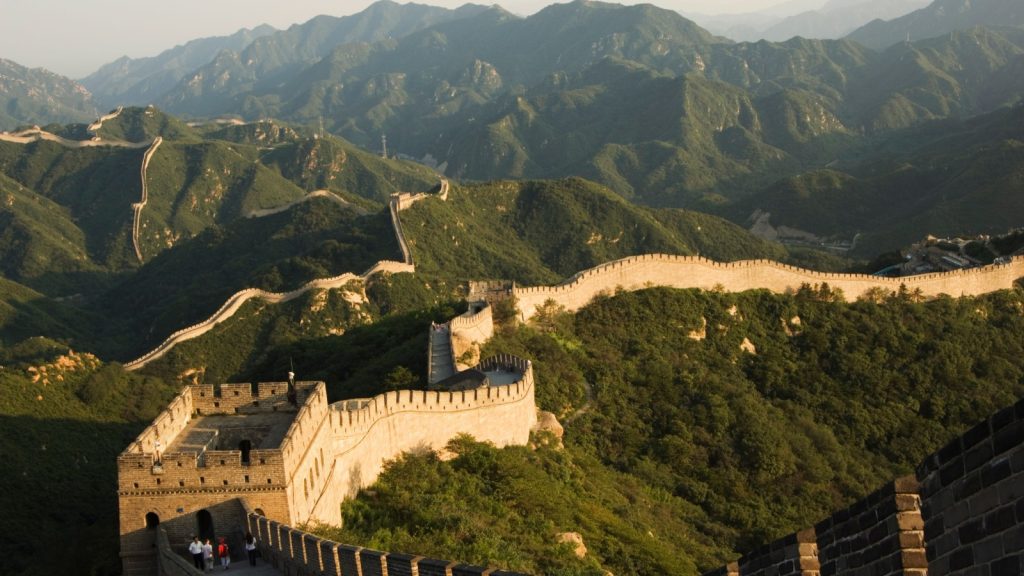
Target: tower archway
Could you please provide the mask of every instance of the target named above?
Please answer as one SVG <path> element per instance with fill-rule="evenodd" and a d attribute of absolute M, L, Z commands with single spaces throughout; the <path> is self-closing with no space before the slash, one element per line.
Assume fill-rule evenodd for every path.
<path fill-rule="evenodd" d="M 159 515 L 154 512 L 148 512 L 145 516 L 145 528 L 151 530 L 155 530 L 159 526 L 160 520 Z"/>
<path fill-rule="evenodd" d="M 196 513 L 196 521 L 197 523 L 196 532 L 201 541 L 205 542 L 206 539 L 210 539 L 211 541 L 215 541 L 216 536 L 214 523 L 212 515 L 208 510 L 202 509 Z"/>
<path fill-rule="evenodd" d="M 250 440 L 246 439 L 240 441 L 238 448 L 241 452 L 241 461 L 243 465 L 248 465 L 250 462 L 250 453 L 252 448 L 252 444 Z"/>

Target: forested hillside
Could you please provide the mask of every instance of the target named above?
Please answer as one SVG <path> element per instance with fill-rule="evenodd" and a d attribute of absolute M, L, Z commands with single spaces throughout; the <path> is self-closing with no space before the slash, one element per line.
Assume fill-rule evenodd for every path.
<path fill-rule="evenodd" d="M 409 454 L 390 466 L 375 486 L 344 506 L 344 528 L 324 532 L 334 538 L 380 549 L 411 550 L 437 557 L 456 557 L 536 573 L 595 574 L 603 573 L 695 574 L 826 516 L 914 466 L 920 459 L 995 410 L 1013 403 L 1024 391 L 1024 372 L 1018 360 L 1024 351 L 1024 299 L 1020 290 L 973 299 L 918 302 L 899 294 L 878 303 L 845 303 L 827 289 L 808 289 L 788 297 L 756 291 L 732 294 L 654 289 L 602 298 L 572 316 L 553 309 L 534 325 L 508 328 L 486 346 L 486 351 L 515 353 L 533 359 L 539 406 L 558 415 L 565 426 L 564 449 L 547 447 L 498 450 L 466 441 L 453 443 L 454 460 L 442 461 L 432 454 Z M 588 552 L 581 560 L 555 538 L 561 532 L 580 532 Z"/>

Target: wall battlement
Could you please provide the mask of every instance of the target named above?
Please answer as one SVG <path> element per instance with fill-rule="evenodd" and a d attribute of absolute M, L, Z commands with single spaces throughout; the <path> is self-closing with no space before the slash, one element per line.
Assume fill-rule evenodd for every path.
<path fill-rule="evenodd" d="M 549 298 L 573 311 L 589 303 L 596 295 L 618 289 L 636 290 L 651 286 L 710 289 L 723 286 L 730 291 L 765 289 L 779 293 L 795 291 L 802 285 L 827 283 L 834 289 L 839 288 L 849 298 L 859 298 L 876 289 L 898 291 L 902 285 L 910 290 L 920 289 L 925 297 L 946 294 L 953 296 L 977 295 L 1012 287 L 1013 283 L 1024 276 L 1024 256 L 1014 257 L 1008 264 L 990 265 L 979 268 L 896 278 L 879 277 L 868 275 L 817 272 L 765 259 L 720 263 L 702 257 L 659 254 L 649 254 L 620 259 L 579 272 L 559 285 L 532 287 L 514 287 L 513 292 L 524 319 L 532 317 Z"/>
<path fill-rule="evenodd" d="M 324 383 L 296 382 L 297 404 L 287 402 L 287 382 L 251 384 L 194 385 L 185 388 L 118 458 L 118 489 L 121 524 L 122 554 L 126 574 L 146 573 L 158 559 L 149 530 L 158 523 L 174 542 L 204 530 L 204 523 L 239 526 L 237 510 L 226 503 L 244 497 L 260 515 L 290 525 L 320 522 L 339 524 L 341 502 L 375 481 L 387 461 L 406 451 L 421 449 L 441 450 L 455 436 L 464 433 L 500 446 L 526 443 L 536 420 L 532 363 L 504 354 L 481 363 L 480 370 L 500 370 L 517 375 L 512 383 L 455 392 L 403 390 L 328 404 Z M 264 433 L 283 417 L 289 422 L 278 444 L 245 451 L 231 447 L 241 436 Z M 169 447 L 158 460 L 154 450 L 157 438 Z M 229 426 L 217 418 L 235 418 Z"/>
<path fill-rule="evenodd" d="M 998 412 L 926 458 L 917 468 L 915 474 L 892 481 L 872 494 L 811 527 L 764 546 L 704 576 L 783 576 L 797 573 L 806 576 L 937 576 L 978 574 L 995 575 L 1021 574 L 1024 569 L 1024 398 L 1015 405 Z"/>

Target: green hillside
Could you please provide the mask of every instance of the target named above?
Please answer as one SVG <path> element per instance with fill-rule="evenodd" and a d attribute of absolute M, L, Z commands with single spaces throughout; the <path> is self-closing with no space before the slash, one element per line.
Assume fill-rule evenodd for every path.
<path fill-rule="evenodd" d="M 0 573 L 29 575 L 64 574 L 120 574 L 117 533 L 116 456 L 156 416 L 176 391 L 159 380 L 126 373 L 118 364 L 105 364 L 93 356 L 72 351 L 38 337 L 12 349 L 0 350 L 0 411 L 4 432 L 0 441 L 5 473 L 0 476 L 0 503 L 6 511 L 0 523 Z M 62 554 L 52 554 L 53 541 L 66 540 Z"/>
<path fill-rule="evenodd" d="M 723 260 L 763 257 L 784 258 L 785 252 L 777 246 L 756 239 L 735 226 L 714 217 L 679 211 L 655 211 L 631 205 L 609 190 L 582 178 L 553 181 L 504 181 L 485 184 L 453 186 L 446 202 L 433 199 L 417 203 L 400 215 L 419 273 L 459 279 L 504 278 L 527 284 L 551 283 L 597 264 L 635 254 L 649 253 L 700 254 Z"/>
<path fill-rule="evenodd" d="M 898 18 L 890 20 L 875 20 L 850 33 L 847 38 L 869 47 L 880 50 L 905 41 L 908 36 L 913 40 L 929 38 L 981 25 L 992 25 L 1024 27 L 1024 12 L 1019 3 L 1012 0 L 973 0 L 969 2 L 954 0 L 936 0 L 927 6 Z"/>
<path fill-rule="evenodd" d="M 1021 290 L 975 299 L 942 299 L 919 305 L 895 296 L 882 304 L 840 302 L 814 289 L 783 297 L 758 291 L 736 294 L 654 289 L 602 298 L 573 315 L 557 315 L 536 326 L 507 329 L 486 346 L 486 352 L 511 352 L 533 359 L 539 406 L 557 414 L 566 428 L 564 450 L 515 448 L 500 450 L 463 441 L 453 442 L 456 459 L 441 462 L 432 454 L 406 455 L 391 465 L 375 485 L 344 505 L 344 528 L 324 532 L 335 539 L 384 550 L 409 550 L 435 557 L 453 557 L 533 573 L 600 574 L 604 572 L 693 575 L 735 559 L 737 555 L 823 518 L 912 467 L 924 456 L 991 413 L 1024 395 L 1019 357 L 1024 351 Z M 554 538 L 560 532 L 579 532 L 589 552 L 580 560 Z M 706 340 L 687 336 L 707 324 Z M 741 350 L 744 338 L 754 343 L 756 353 Z"/>
<path fill-rule="evenodd" d="M 1000 234 L 1019 226 L 1024 209 L 1024 199 L 1014 191 L 1020 190 L 1024 139 L 1024 108 L 1020 105 L 968 120 L 936 122 L 878 139 L 875 148 L 831 169 L 813 171 L 782 180 L 732 207 L 732 218 L 741 221 L 757 209 L 770 212 L 773 226 L 785 225 L 825 236 L 851 237 L 859 232 L 858 253 L 867 256 L 907 246 L 929 234 L 939 236 L 970 236 L 978 234 Z"/>

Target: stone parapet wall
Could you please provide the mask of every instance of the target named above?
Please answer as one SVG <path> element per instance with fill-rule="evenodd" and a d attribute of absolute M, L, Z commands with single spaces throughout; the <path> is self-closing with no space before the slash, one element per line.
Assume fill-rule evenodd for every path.
<path fill-rule="evenodd" d="M 761 548 L 722 568 L 709 572 L 705 576 L 783 576 L 791 574 L 830 576 L 943 576 L 952 575 L 1007 576 L 1024 574 L 1024 399 L 1000 411 L 927 458 L 917 468 L 916 475 L 900 478 L 814 526 Z"/>
<path fill-rule="evenodd" d="M 283 574 L 314 574 L 328 576 L 370 575 L 393 576 L 452 576 L 459 575 L 496 576 L 514 576 L 518 573 L 399 553 L 391 553 L 342 544 L 321 538 L 296 528 L 276 522 L 256 513 L 250 513 L 247 518 L 249 531 L 258 539 L 258 545 L 262 558 Z"/>
<path fill-rule="evenodd" d="M 333 289 L 343 287 L 351 282 L 364 281 L 373 275 L 382 272 L 395 273 L 414 272 L 414 267 L 410 264 L 391 261 L 380 261 L 361 275 L 346 273 L 334 277 L 314 280 L 293 291 L 282 293 L 274 293 L 254 288 L 244 289 L 229 297 L 221 307 L 205 320 L 172 333 L 165 341 L 148 353 L 124 365 L 127 370 L 136 370 L 161 357 L 179 343 L 199 337 L 211 330 L 218 324 L 228 319 L 250 299 L 259 298 L 269 303 L 276 304 L 290 301 L 314 289 Z"/>
<path fill-rule="evenodd" d="M 803 284 L 827 284 L 834 289 L 841 289 L 848 299 L 859 298 L 874 290 L 898 291 L 902 285 L 912 291 L 920 288 L 924 296 L 973 296 L 1013 287 L 1014 282 L 1024 276 L 1024 257 L 1015 257 L 1008 263 L 972 269 L 895 278 L 889 278 L 866 275 L 816 272 L 768 260 L 755 260 L 721 263 L 696 256 L 680 256 L 660 254 L 649 254 L 621 259 L 580 272 L 557 286 L 527 287 L 514 287 L 513 292 L 524 319 L 530 319 L 549 298 L 571 311 L 586 306 L 597 294 L 613 292 L 617 289 L 636 290 L 652 286 L 661 286 L 710 290 L 721 287 L 736 292 L 762 288 L 777 293 L 796 291 Z"/>
<path fill-rule="evenodd" d="M 921 483 L 922 514 L 930 576 L 981 574 L 996 576 L 1024 573 L 1024 400 L 997 413 L 924 460 L 916 471 Z"/>
<path fill-rule="evenodd" d="M 369 399 L 343 401 L 331 405 L 325 435 L 329 437 L 330 450 L 327 454 L 327 477 L 323 490 L 318 492 L 308 517 L 298 516 L 301 521 L 340 524 L 340 505 L 346 499 L 355 495 L 358 490 L 373 483 L 382 471 L 385 462 L 406 451 L 422 449 L 440 450 L 456 435 L 464 433 L 499 446 L 526 444 L 537 419 L 532 364 L 509 356 L 501 358 L 505 364 L 521 369 L 522 378 L 516 383 L 455 392 L 405 390 L 385 393 Z"/>

